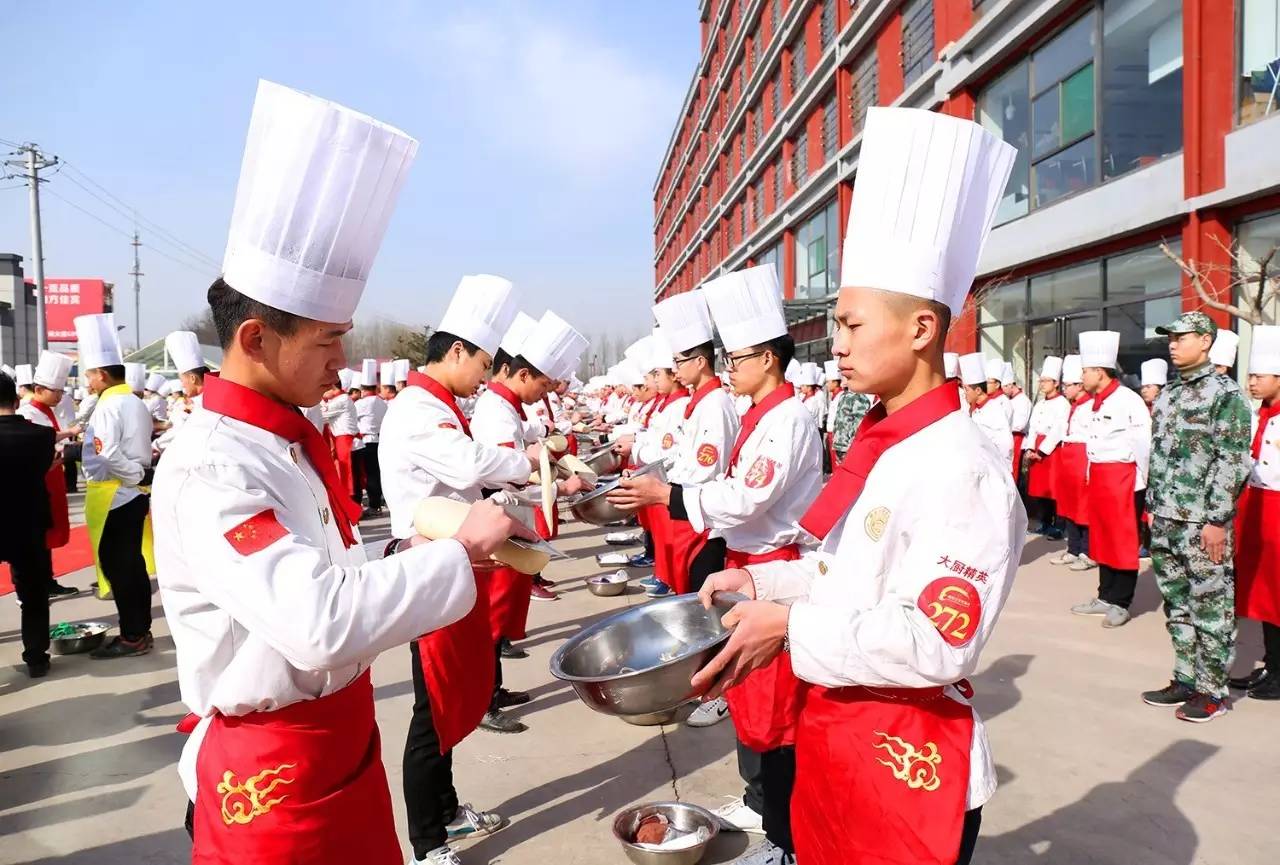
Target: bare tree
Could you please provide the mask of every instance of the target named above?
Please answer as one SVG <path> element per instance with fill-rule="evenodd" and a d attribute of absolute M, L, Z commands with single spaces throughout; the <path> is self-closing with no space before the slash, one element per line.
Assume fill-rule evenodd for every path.
<path fill-rule="evenodd" d="M 1205 307 L 1228 314 L 1252 325 L 1274 324 L 1276 319 L 1274 308 L 1280 296 L 1280 265 L 1273 271 L 1272 266 L 1280 249 L 1280 245 L 1274 246 L 1255 262 L 1245 251 L 1229 249 L 1215 236 L 1214 241 L 1229 255 L 1230 265 L 1203 264 L 1192 258 L 1182 258 L 1165 243 L 1159 246 L 1164 255 L 1174 262 L 1187 277 Z M 1220 300 L 1207 284 L 1216 275 L 1225 275 L 1228 297 L 1239 297 L 1239 303 Z"/>
<path fill-rule="evenodd" d="M 211 310 L 206 307 L 200 312 L 189 316 L 180 323 L 178 329 L 190 331 L 195 333 L 200 344 L 215 346 L 219 345 L 219 341 Z"/>

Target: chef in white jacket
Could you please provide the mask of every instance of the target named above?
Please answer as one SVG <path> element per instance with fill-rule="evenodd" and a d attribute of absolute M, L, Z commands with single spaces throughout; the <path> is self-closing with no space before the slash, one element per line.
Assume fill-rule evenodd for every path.
<path fill-rule="evenodd" d="M 364 516 L 381 515 L 383 508 L 383 496 L 378 453 L 379 449 L 381 425 L 389 403 L 378 395 L 379 365 L 376 359 L 366 358 L 362 361 L 359 385 L 362 393 L 355 403 L 358 430 L 362 447 L 362 467 L 368 498 L 368 508 Z"/>
<path fill-rule="evenodd" d="M 1044 359 L 1039 378 L 1041 399 L 1033 407 L 1028 424 L 1027 436 L 1024 442 L 1024 460 L 1028 465 L 1027 493 L 1030 498 L 1039 499 L 1040 525 L 1035 532 L 1060 540 L 1063 532 L 1056 526 L 1053 485 L 1058 447 L 1066 435 L 1071 403 L 1061 394 L 1060 383 L 1063 362 L 1061 357 L 1048 356 Z"/>
<path fill-rule="evenodd" d="M 470 559 L 483 559 L 516 526 L 494 506 L 476 506 L 452 540 L 412 539 L 411 548 L 391 559 L 367 562 L 355 522 L 358 512 L 338 480 L 322 438 L 294 406 L 316 404 L 345 363 L 342 343 L 417 143 L 399 131 L 337 105 L 266 81 L 259 83 L 223 268 L 207 295 L 225 355 L 219 377 L 207 376 L 203 410 L 192 415 L 161 463 L 154 491 L 161 594 L 176 649 L 181 697 L 192 712 L 179 772 L 193 804 L 194 861 L 395 865 L 401 860 L 374 714 L 369 668 L 377 654 L 463 617 L 477 598 Z"/>
<path fill-rule="evenodd" d="M 1000 455 L 1011 462 L 1013 457 L 1013 438 L 1006 409 L 1008 402 L 1001 393 L 1002 401 L 997 401 L 988 391 L 988 380 L 984 371 L 982 356 L 977 352 L 959 357 L 961 380 L 964 386 L 965 397 L 969 404 L 972 420 L 990 441 Z"/>
<path fill-rule="evenodd" d="M 703 588 L 704 603 L 715 590 L 739 590 L 759 600 L 736 605 L 724 618 L 735 630 L 724 650 L 694 678 L 695 687 L 731 685 L 784 650 L 799 678 L 810 683 L 798 720 L 792 817 L 798 861 L 810 865 L 866 862 L 971 862 L 982 806 L 994 792 L 996 775 L 985 731 L 968 703 L 966 677 L 973 674 L 1011 586 L 1023 545 L 1026 517 L 1006 463 L 970 419 L 958 412 L 958 394 L 944 377 L 943 346 L 950 318 L 960 314 L 1015 155 L 1014 148 L 969 121 L 921 110 L 872 108 L 868 115 L 841 271 L 834 351 L 854 390 L 879 396 L 840 468 L 800 524 L 823 542 L 819 550 L 797 561 L 759 564 L 713 576 Z"/>

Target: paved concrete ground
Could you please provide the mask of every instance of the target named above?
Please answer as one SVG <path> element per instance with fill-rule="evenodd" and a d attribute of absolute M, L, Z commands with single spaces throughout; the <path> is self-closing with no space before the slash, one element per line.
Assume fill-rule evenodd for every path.
<path fill-rule="evenodd" d="M 1039 539 L 1029 542 L 1016 589 L 974 683 L 993 741 L 1003 787 L 986 810 L 977 862 L 1124 865 L 1269 865 L 1277 860 L 1268 823 L 1280 809 L 1274 745 L 1280 706 L 1244 700 L 1227 716 L 1203 727 L 1175 721 L 1171 711 L 1145 707 L 1136 695 L 1169 679 L 1169 651 L 1152 579 L 1144 574 L 1132 624 L 1114 633 L 1066 612 L 1069 605 L 1092 595 L 1096 572 L 1072 574 L 1046 564 L 1056 546 Z M 19 667 L 18 607 L 7 597 L 0 602 L 0 863 L 184 863 L 190 850 L 181 823 L 185 803 L 174 766 L 183 738 L 172 726 L 183 714 L 174 674 L 173 645 L 162 618 L 156 621 L 157 651 L 146 658 L 99 663 L 82 656 L 57 658 L 51 678 L 31 683 Z M 536 700 L 519 712 L 531 731 L 511 738 L 476 732 L 457 750 L 455 772 L 463 799 L 504 813 L 512 823 L 496 835 L 460 846 L 465 863 L 556 864 L 625 862 L 610 834 L 611 817 L 624 805 L 673 796 L 713 806 L 739 792 L 729 723 L 707 730 L 632 727 L 588 710 L 546 671 L 553 648 L 587 621 L 643 599 L 637 592 L 609 600 L 588 594 L 581 578 L 596 572 L 593 555 L 606 549 L 599 531 L 570 524 L 560 546 L 582 558 L 553 565 L 547 576 L 560 582 L 562 601 L 532 605 L 528 660 L 507 662 L 509 684 L 532 691 Z M 373 667 L 384 750 L 403 839 L 400 760 L 412 692 L 407 649 L 386 654 Z M 115 619 L 111 604 L 84 597 L 55 604 L 53 620 Z M 744 835 L 718 838 L 706 862 L 726 863 L 747 846 Z M 1259 654 L 1257 628 L 1244 627 L 1242 669 Z M 385 537 L 384 522 L 365 536 Z M 88 585 L 86 573 L 67 582 Z"/>

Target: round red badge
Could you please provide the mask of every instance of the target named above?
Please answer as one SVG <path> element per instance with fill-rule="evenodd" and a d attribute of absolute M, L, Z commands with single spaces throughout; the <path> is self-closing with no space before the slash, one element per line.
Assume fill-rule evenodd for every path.
<path fill-rule="evenodd" d="M 696 455 L 696 460 L 699 465 L 706 467 L 710 467 L 716 463 L 719 455 L 718 450 L 713 444 L 703 444 L 698 449 Z"/>
<path fill-rule="evenodd" d="M 664 435 L 662 441 L 662 445 L 663 449 L 670 449 L 674 443 L 674 439 L 672 433 L 668 433 Z"/>
<path fill-rule="evenodd" d="M 751 465 L 744 477 L 744 484 L 750 488 L 765 488 L 771 484 L 776 474 L 776 463 L 771 459 L 760 455 Z"/>
<path fill-rule="evenodd" d="M 917 606 L 932 622 L 947 643 L 953 646 L 963 646 L 970 642 L 980 622 L 981 604 L 979 593 L 971 583 L 958 577 L 949 576 L 933 580 L 919 596 Z"/>
<path fill-rule="evenodd" d="M 102 452 L 103 446 L 102 442 L 100 438 L 95 437 L 93 440 L 93 446 L 95 454 L 99 454 Z"/>

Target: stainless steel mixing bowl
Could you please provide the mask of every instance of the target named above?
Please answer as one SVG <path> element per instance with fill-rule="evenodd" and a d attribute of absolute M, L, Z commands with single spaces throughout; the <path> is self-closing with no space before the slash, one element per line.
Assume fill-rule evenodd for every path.
<path fill-rule="evenodd" d="M 626 590 L 629 584 L 629 580 L 616 580 L 605 577 L 594 577 L 587 580 L 587 588 L 594 595 L 602 597 L 612 597 L 622 595 Z"/>
<path fill-rule="evenodd" d="M 595 451 L 582 458 L 582 461 L 600 476 L 616 474 L 621 471 L 623 463 L 621 455 L 612 451 L 612 445 L 608 445 L 603 448 Z"/>
<path fill-rule="evenodd" d="M 612 715 L 640 716 L 669 711 L 700 696 L 689 683 L 693 675 L 709 662 L 730 635 L 719 620 L 741 596 L 718 592 L 714 608 L 705 610 L 696 594 L 672 596 L 623 610 L 587 627 L 566 641 L 553 655 L 550 665 L 552 675 L 571 684 L 580 699 L 595 711 Z"/>
<path fill-rule="evenodd" d="M 707 846 L 716 836 L 720 829 L 719 821 L 707 810 L 698 806 L 681 802 L 656 802 L 627 807 L 616 816 L 613 825 L 613 835 L 620 843 L 628 859 L 636 865 L 696 865 L 703 857 Z M 641 821 L 654 814 L 661 814 L 676 828 L 686 831 L 706 830 L 707 836 L 704 841 L 686 849 L 667 851 L 648 850 L 632 843 Z"/>
<path fill-rule="evenodd" d="M 105 641 L 106 635 L 110 629 L 110 625 L 100 622 L 85 622 L 74 624 L 76 636 L 51 638 L 51 648 L 54 653 L 60 655 L 65 655 L 90 652 L 102 645 Z"/>

